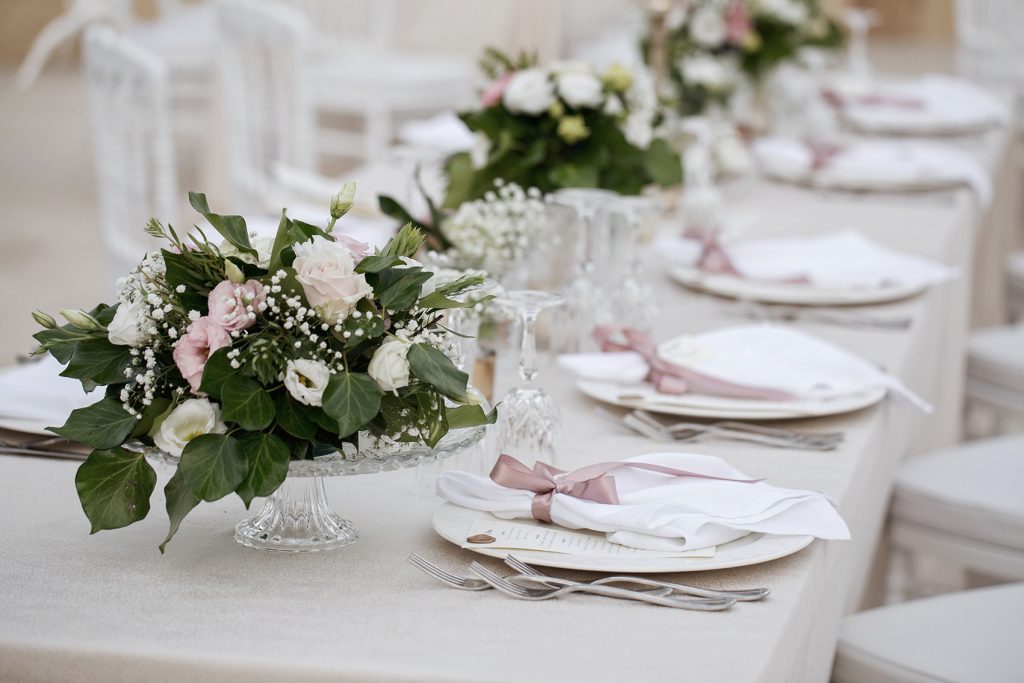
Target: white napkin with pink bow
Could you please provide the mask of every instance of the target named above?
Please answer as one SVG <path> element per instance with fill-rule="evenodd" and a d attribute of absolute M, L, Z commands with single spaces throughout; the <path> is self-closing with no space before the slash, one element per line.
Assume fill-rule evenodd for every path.
<path fill-rule="evenodd" d="M 779 137 L 765 137 L 754 142 L 753 153 L 758 166 L 765 175 L 791 182 L 812 184 L 816 186 L 855 190 L 900 191 L 964 184 L 973 189 L 982 205 L 986 206 L 991 202 L 992 188 L 989 176 L 979 163 L 965 152 L 951 146 L 932 142 L 899 140 L 848 140 L 836 145 L 836 149 L 824 159 L 813 148 L 802 140 Z"/>
<path fill-rule="evenodd" d="M 795 400 L 834 400 L 860 395 L 883 388 L 905 397 L 925 410 L 932 408 L 904 386 L 900 380 L 860 357 L 827 341 L 786 326 L 763 323 L 729 327 L 696 335 L 683 335 L 657 345 L 658 358 L 730 384 L 777 390 L 793 396 Z M 659 403 L 671 403 L 677 396 L 656 392 L 652 386 L 643 384 L 649 370 L 649 364 L 638 352 L 617 352 L 566 354 L 559 356 L 558 364 L 581 379 L 617 383 L 656 398 Z"/>
<path fill-rule="evenodd" d="M 620 503 L 610 505 L 556 492 L 551 498 L 550 515 L 553 523 L 572 529 L 587 529 L 605 533 L 609 541 L 630 547 L 650 550 L 673 551 L 696 549 L 724 544 L 753 532 L 786 535 L 809 535 L 824 539 L 850 539 L 848 527 L 826 497 L 818 492 L 783 488 L 760 482 L 755 483 L 685 476 L 679 477 L 628 467 L 620 467 L 611 471 Z M 439 497 L 463 507 L 486 511 L 502 519 L 531 519 L 534 495 L 531 491 L 498 485 L 488 477 L 458 471 L 441 474 L 436 484 Z M 742 480 L 750 478 L 718 457 L 685 453 L 656 453 L 629 458 L 625 462 L 643 462 L 708 475 Z"/>
<path fill-rule="evenodd" d="M 399 138 L 401 142 L 412 147 L 436 150 L 446 155 L 470 150 L 475 142 L 475 137 L 463 121 L 456 116 L 454 112 L 444 112 L 430 118 L 413 120 L 405 123 L 399 128 Z"/>

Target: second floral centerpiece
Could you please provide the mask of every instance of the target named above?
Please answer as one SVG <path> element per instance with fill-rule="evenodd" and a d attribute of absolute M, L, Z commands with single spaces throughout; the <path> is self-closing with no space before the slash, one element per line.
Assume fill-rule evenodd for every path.
<path fill-rule="evenodd" d="M 74 413 L 54 433 L 95 448 L 77 472 L 76 487 L 93 532 L 126 526 L 147 516 L 157 477 L 145 453 L 158 448 L 176 468 L 165 489 L 170 528 L 165 544 L 195 505 L 236 493 L 248 507 L 254 497 L 274 495 L 289 474 L 290 463 L 341 452 L 345 458 L 360 459 L 360 433 L 391 442 L 437 445 L 449 430 L 492 422 L 467 384 L 468 376 L 453 364 L 451 338 L 442 323 L 446 309 L 463 307 L 458 296 L 482 284 L 482 276 L 467 276 L 435 287 L 435 276 L 412 258 L 424 244 L 421 232 L 407 225 L 380 251 L 334 232 L 335 224 L 351 206 L 355 186 L 348 186 L 332 201 L 330 222 L 324 228 L 282 217 L 274 240 L 252 240 L 241 217 L 211 213 L 204 194 L 190 193 L 191 203 L 224 239 L 214 244 L 201 231 L 187 237 L 153 219 L 145 231 L 166 244 L 148 255 L 121 284 L 117 303 L 83 311 L 61 311 L 69 323 L 60 327 L 50 315 L 34 314 L 45 329 L 34 335 L 41 348 L 66 365 L 62 375 L 80 380 L 86 391 L 104 385 L 103 399 Z"/>
<path fill-rule="evenodd" d="M 483 93 L 478 107 L 459 116 L 477 136 L 478 144 L 474 151 L 455 154 L 445 165 L 449 181 L 444 205 L 453 209 L 490 191 L 497 179 L 547 193 L 567 187 L 596 187 L 634 196 L 650 185 L 671 186 L 680 183 L 682 172 L 678 156 L 656 132 L 660 117 L 659 103 L 648 76 L 616 65 L 600 73 L 586 63 L 564 62 L 541 67 L 524 55 L 515 60 L 490 49 L 483 60 L 486 75 L 493 80 Z"/>

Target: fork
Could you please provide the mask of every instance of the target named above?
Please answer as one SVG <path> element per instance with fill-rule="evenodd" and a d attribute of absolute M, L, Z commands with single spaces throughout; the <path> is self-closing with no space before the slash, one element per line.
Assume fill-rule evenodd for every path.
<path fill-rule="evenodd" d="M 432 563 L 416 553 L 411 553 L 408 560 L 429 575 L 451 586 L 462 590 L 473 591 L 487 590 L 493 588 L 490 584 L 478 578 L 455 575 Z M 636 593 L 665 596 L 671 594 L 673 590 L 663 587 L 636 589 Z"/>
<path fill-rule="evenodd" d="M 625 425 L 644 435 L 664 441 L 682 440 L 680 441 L 696 440 L 704 436 L 710 436 L 771 446 L 809 450 L 832 450 L 838 446 L 844 438 L 842 432 L 803 434 L 781 429 L 753 425 L 732 421 L 723 421 L 706 424 L 690 422 L 680 422 L 669 425 L 664 424 L 645 411 L 637 409 L 626 415 L 622 420 Z"/>
<path fill-rule="evenodd" d="M 766 597 L 771 591 L 767 588 L 728 590 L 715 590 L 633 576 L 610 576 L 592 581 L 589 585 L 602 585 L 618 583 L 629 583 L 642 586 L 666 588 L 673 592 L 708 598 L 731 598 L 741 602 L 756 601 Z M 510 554 L 505 557 L 505 564 L 522 575 L 551 578 L 545 574 Z"/>
<path fill-rule="evenodd" d="M 855 311 L 838 311 L 825 308 L 787 306 L 783 305 L 768 305 L 744 299 L 734 306 L 744 317 L 775 322 L 796 322 L 801 321 L 812 322 L 857 328 L 866 328 L 884 330 L 907 330 L 913 323 L 913 318 L 909 316 L 891 317 L 877 316 Z"/>
<path fill-rule="evenodd" d="M 529 588 L 504 578 L 475 561 L 471 565 L 471 570 L 497 590 L 516 598 L 537 601 L 553 599 L 572 593 L 580 592 L 638 601 L 662 606 L 702 611 L 720 611 L 728 609 L 737 601 L 733 598 L 704 599 L 700 598 L 689 599 L 661 596 L 602 585 L 596 585 L 549 577 L 540 577 L 528 575 L 517 575 L 510 578 L 522 581 L 533 581 L 545 586 L 540 588 Z M 551 587 L 555 583 L 560 587 Z"/>

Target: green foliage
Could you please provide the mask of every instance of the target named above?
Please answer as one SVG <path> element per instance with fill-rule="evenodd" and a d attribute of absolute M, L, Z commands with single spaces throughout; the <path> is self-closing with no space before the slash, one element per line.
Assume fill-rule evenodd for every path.
<path fill-rule="evenodd" d="M 422 285 L 434 275 L 418 266 L 404 266 L 391 268 L 378 273 L 374 290 L 377 299 L 384 308 L 391 311 L 402 311 L 410 309 L 418 300 Z"/>
<path fill-rule="evenodd" d="M 474 427 L 486 424 L 495 424 L 497 417 L 497 408 L 492 409 L 490 413 L 485 413 L 481 405 L 471 404 L 448 408 L 446 412 L 447 420 L 450 428 L 454 429 Z"/>
<path fill-rule="evenodd" d="M 362 373 L 340 372 L 333 374 L 323 395 L 323 411 L 336 421 L 337 436 L 343 438 L 352 435 L 376 417 L 379 411 L 382 392 L 380 388 L 369 375 Z"/>
<path fill-rule="evenodd" d="M 249 433 L 239 440 L 242 450 L 249 462 L 248 473 L 236 490 L 248 509 L 253 498 L 270 495 L 283 483 L 288 473 L 288 465 L 291 455 L 288 443 L 271 434 L 261 433 Z"/>
<path fill-rule="evenodd" d="M 142 519 L 148 514 L 150 507 L 149 501 L 156 484 L 156 474 L 143 455 L 117 447 L 108 449 L 94 450 L 77 470 L 75 482 L 82 507 L 91 524 L 91 533 L 124 527 Z"/>
<path fill-rule="evenodd" d="M 168 482 L 164 489 L 166 502 L 166 508 L 169 520 L 169 532 L 159 547 L 161 553 L 165 552 L 166 546 L 177 532 L 182 521 L 192 509 L 196 507 L 200 501 L 189 489 L 179 468 Z"/>
<path fill-rule="evenodd" d="M 226 240 L 240 251 L 258 257 L 256 250 L 251 246 L 244 218 L 236 215 L 219 215 L 210 211 L 205 194 L 191 191 L 188 193 L 190 205 L 207 219 L 210 223 Z"/>
<path fill-rule="evenodd" d="M 130 360 L 130 352 L 128 347 L 111 344 L 106 338 L 93 338 L 77 344 L 65 368 L 59 375 L 79 379 L 87 392 L 100 385 L 122 384 L 127 380 L 124 374 Z"/>
<path fill-rule="evenodd" d="M 420 380 L 431 386 L 445 396 L 457 401 L 466 401 L 466 392 L 468 381 L 468 374 L 457 369 L 449 358 L 437 349 L 427 344 L 418 343 L 410 346 L 407 357 L 413 374 Z"/>
<path fill-rule="evenodd" d="M 210 501 L 217 500 L 234 491 L 246 477 L 248 472 L 248 464 L 237 439 L 227 434 L 205 434 L 194 438 L 186 445 L 182 454 L 178 470 L 182 476 L 189 492 L 201 500 Z"/>
<path fill-rule="evenodd" d="M 48 427 L 49 430 L 66 439 L 84 444 L 96 449 L 109 449 L 122 445 L 133 432 L 140 419 L 126 412 L 118 399 L 107 397 L 92 405 L 72 411 L 64 425 L 58 428 Z"/>
<path fill-rule="evenodd" d="M 275 413 L 274 403 L 265 389 L 257 381 L 235 373 L 226 380 L 221 388 L 222 416 L 226 422 L 233 422 L 245 430 L 258 431 L 268 427 L 274 419 Z"/>

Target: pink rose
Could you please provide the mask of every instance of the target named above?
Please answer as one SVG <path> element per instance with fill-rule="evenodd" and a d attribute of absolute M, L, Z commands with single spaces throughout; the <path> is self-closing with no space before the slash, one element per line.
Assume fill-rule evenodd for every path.
<path fill-rule="evenodd" d="M 347 318 L 360 300 L 372 295 L 372 291 L 363 274 L 355 273 L 355 261 L 347 248 L 341 244 L 316 236 L 310 241 L 296 245 L 293 266 L 297 274 L 297 280 L 302 286 L 308 302 L 319 314 L 322 320 L 333 325 Z"/>
<path fill-rule="evenodd" d="M 208 299 L 209 316 L 211 322 L 228 331 L 232 331 L 246 329 L 254 323 L 256 315 L 265 308 L 266 295 L 262 283 L 251 279 L 243 284 L 236 284 L 226 280 L 218 284 L 210 293 Z"/>
<path fill-rule="evenodd" d="M 369 245 L 353 238 L 347 235 L 338 234 L 333 236 L 336 242 L 346 247 L 354 259 L 359 260 L 363 258 L 369 253 L 370 249 Z"/>
<path fill-rule="evenodd" d="M 734 46 L 743 46 L 748 39 L 752 31 L 751 21 L 743 2 L 733 2 L 728 8 L 726 16 L 726 23 L 727 41 Z"/>
<path fill-rule="evenodd" d="M 510 71 L 497 78 L 489 84 L 482 94 L 479 105 L 483 108 L 488 108 L 498 104 L 501 100 L 505 89 L 515 72 Z"/>
<path fill-rule="evenodd" d="M 203 316 L 192 322 L 185 335 L 181 337 L 175 347 L 172 355 L 177 366 L 182 375 L 189 383 L 193 393 L 198 393 L 206 363 L 211 355 L 220 348 L 231 345 L 231 340 L 228 332 L 217 324 L 208 316 Z"/>

